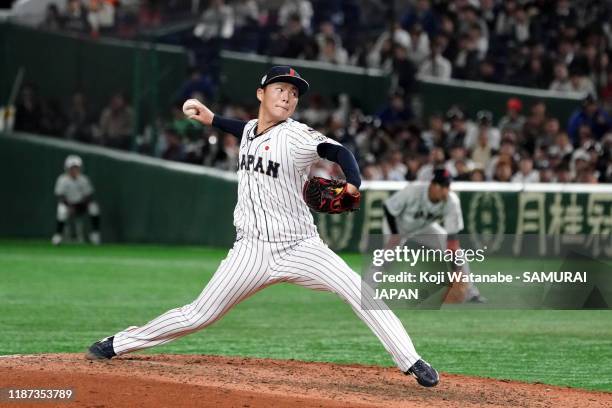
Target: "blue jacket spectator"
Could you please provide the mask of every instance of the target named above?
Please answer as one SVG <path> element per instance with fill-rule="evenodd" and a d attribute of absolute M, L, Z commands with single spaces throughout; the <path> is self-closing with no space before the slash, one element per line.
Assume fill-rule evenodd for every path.
<path fill-rule="evenodd" d="M 578 140 L 578 132 L 581 126 L 585 125 L 589 126 L 594 137 L 598 140 L 600 140 L 606 132 L 612 129 L 612 119 L 608 113 L 599 106 L 594 96 L 588 95 L 584 100 L 581 108 L 573 113 L 568 123 L 568 132 L 573 144 L 577 146 Z"/>
<path fill-rule="evenodd" d="M 203 75 L 199 69 L 193 68 L 190 72 L 189 77 L 183 84 L 180 89 L 178 95 L 178 101 L 182 103 L 186 100 L 192 98 L 198 98 L 200 94 L 205 97 L 207 101 L 211 101 L 214 96 L 214 86 L 211 78 L 207 75 Z"/>
<path fill-rule="evenodd" d="M 404 100 L 402 95 L 398 93 L 394 93 L 391 97 L 389 102 L 382 110 L 377 113 L 377 116 L 380 120 L 382 126 L 386 128 L 400 125 L 412 119 L 413 115 L 410 109 Z"/>

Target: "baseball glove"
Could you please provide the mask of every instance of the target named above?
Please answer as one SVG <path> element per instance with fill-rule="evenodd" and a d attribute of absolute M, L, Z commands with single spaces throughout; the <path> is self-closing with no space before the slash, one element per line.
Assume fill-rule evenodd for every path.
<path fill-rule="evenodd" d="M 313 210 L 317 212 L 336 214 L 348 211 L 355 211 L 359 208 L 361 196 L 359 192 L 353 194 L 347 193 L 347 183 L 341 180 L 327 179 L 319 177 L 312 177 L 303 185 L 303 197 L 307 205 Z"/>

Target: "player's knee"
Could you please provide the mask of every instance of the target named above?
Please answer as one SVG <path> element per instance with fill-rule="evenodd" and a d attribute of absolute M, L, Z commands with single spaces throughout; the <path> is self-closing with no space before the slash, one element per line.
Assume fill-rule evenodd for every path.
<path fill-rule="evenodd" d="M 190 330 L 197 330 L 207 326 L 213 323 L 221 317 L 221 314 L 216 312 L 214 308 L 210 308 L 203 310 L 199 310 L 194 308 L 195 305 L 189 305 L 185 306 L 184 311 L 186 318 L 185 323 Z"/>
<path fill-rule="evenodd" d="M 88 204 L 88 214 L 91 216 L 97 216 L 100 214 L 100 210 L 98 205 L 97 202 L 93 201 Z"/>
<path fill-rule="evenodd" d="M 63 203 L 59 203 L 57 207 L 56 216 L 57 220 L 63 222 L 67 221 L 69 214 L 69 210 L 67 206 Z"/>

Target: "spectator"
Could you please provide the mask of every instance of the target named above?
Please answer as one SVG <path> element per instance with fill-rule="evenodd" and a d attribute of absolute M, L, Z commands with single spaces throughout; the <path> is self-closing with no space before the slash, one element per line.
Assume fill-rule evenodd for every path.
<path fill-rule="evenodd" d="M 555 182 L 560 183 L 570 183 L 573 181 L 571 172 L 568 165 L 564 163 L 558 166 L 555 170 Z"/>
<path fill-rule="evenodd" d="M 460 145 L 454 145 L 450 150 L 450 159 L 445 163 L 445 167 L 450 173 L 453 178 L 457 178 L 461 171 L 467 172 L 474 167 L 474 163 L 467 158 L 467 153 L 464 147 Z M 461 169 L 457 168 L 459 161 Z"/>
<path fill-rule="evenodd" d="M 161 157 L 164 159 L 174 161 L 184 161 L 186 157 L 185 149 L 181 140 L 181 138 L 177 131 L 173 127 L 169 127 L 164 130 L 165 147 L 162 153 Z"/>
<path fill-rule="evenodd" d="M 233 9 L 225 4 L 225 0 L 212 0 L 210 5 L 203 13 L 199 22 L 194 29 L 194 35 L 204 41 L 216 39 L 228 39 L 232 37 L 234 33 L 234 18 Z"/>
<path fill-rule="evenodd" d="M 161 0 L 144 0 L 141 1 L 138 18 L 138 25 L 145 27 L 155 27 L 160 25 L 162 17 L 161 14 Z M 121 1 L 121 7 L 123 8 L 127 6 L 125 1 Z"/>
<path fill-rule="evenodd" d="M 601 91 L 601 97 L 603 108 L 609 112 L 612 112 L 612 67 L 609 67 L 607 74 L 607 83 L 603 87 Z"/>
<path fill-rule="evenodd" d="M 433 177 L 433 170 L 436 168 L 443 167 L 445 163 L 445 153 L 443 149 L 439 147 L 434 147 L 430 152 L 428 163 L 424 164 L 419 170 L 417 174 L 417 180 L 422 181 L 430 181 Z"/>
<path fill-rule="evenodd" d="M 462 34 L 459 39 L 457 52 L 453 62 L 453 77 L 460 79 L 476 79 L 478 74 L 479 60 L 479 54 L 474 41 L 468 34 Z"/>
<path fill-rule="evenodd" d="M 575 57 L 575 47 L 573 42 L 570 38 L 562 37 L 559 41 L 557 51 L 556 59 L 566 64 L 566 66 L 570 67 Z"/>
<path fill-rule="evenodd" d="M 612 132 L 609 132 L 603 137 L 601 145 L 602 149 L 602 153 L 598 160 L 599 181 L 606 183 L 612 183 Z"/>
<path fill-rule="evenodd" d="M 67 116 L 68 124 L 65 133 L 65 138 L 91 144 L 94 131 L 93 127 L 94 127 L 95 120 L 87 103 L 84 94 L 80 92 L 76 92 L 72 97 L 67 110 Z"/>
<path fill-rule="evenodd" d="M 395 151 L 390 154 L 387 161 L 384 161 L 389 165 L 385 179 L 393 181 L 404 181 L 405 179 L 408 168 L 403 162 L 403 158 L 402 153 L 398 151 Z"/>
<path fill-rule="evenodd" d="M 233 10 L 234 20 L 236 30 L 242 29 L 246 27 L 256 27 L 259 23 L 259 6 L 257 0 L 236 0 L 231 6 Z"/>
<path fill-rule="evenodd" d="M 214 87 L 213 82 L 209 75 L 203 75 L 201 70 L 197 67 L 192 67 L 189 71 L 189 75 L 185 82 L 182 85 L 178 93 L 178 98 L 177 103 L 181 104 L 188 99 L 193 98 L 198 99 L 206 103 L 211 101 L 214 96 Z"/>
<path fill-rule="evenodd" d="M 553 169 L 548 167 L 547 168 L 543 168 L 539 170 L 539 182 L 542 183 L 550 183 L 555 181 L 555 174 Z"/>
<path fill-rule="evenodd" d="M 66 0 L 66 7 L 62 19 L 64 23 L 63 26 L 66 30 L 73 31 L 81 33 L 86 33 L 90 31 L 90 29 L 87 17 L 87 12 L 85 8 L 80 0 Z"/>
<path fill-rule="evenodd" d="M 560 132 L 555 135 L 554 144 L 549 147 L 548 152 L 548 156 L 555 156 L 564 157 L 572 153 L 573 147 L 568 136 L 566 132 Z"/>
<path fill-rule="evenodd" d="M 437 34 L 438 26 L 438 20 L 435 11 L 433 11 L 429 0 L 416 0 L 412 6 L 411 4 L 401 19 L 401 24 L 403 28 L 409 31 L 417 24 L 421 26 L 426 32 L 429 37 L 433 37 Z"/>
<path fill-rule="evenodd" d="M 377 115 L 381 122 L 381 125 L 385 128 L 394 128 L 405 124 L 412 118 L 412 114 L 405 101 L 402 94 L 396 92 L 391 95 L 389 102 Z"/>
<path fill-rule="evenodd" d="M 507 128 L 512 130 L 516 132 L 521 132 L 526 120 L 520 113 L 522 109 L 522 102 L 517 98 L 510 98 L 507 102 L 507 106 L 506 115 L 501 118 L 498 127 L 502 132 Z"/>
<path fill-rule="evenodd" d="M 40 125 L 41 127 L 40 132 L 44 134 L 59 137 L 63 136 L 64 131 L 66 124 L 65 116 L 60 101 L 56 98 L 50 98 L 42 101 L 41 106 L 42 109 Z"/>
<path fill-rule="evenodd" d="M 416 66 L 408 59 L 408 50 L 403 47 L 397 46 L 394 49 L 392 65 L 395 74 L 393 79 L 397 84 L 398 89 L 407 94 L 412 94 L 416 89 Z"/>
<path fill-rule="evenodd" d="M 392 65 L 393 51 L 393 47 L 402 47 L 408 49 L 411 42 L 409 33 L 402 29 L 399 23 L 394 23 L 391 30 L 393 35 L 390 35 L 388 30 L 381 33 L 372 49 L 368 54 L 367 61 L 369 67 L 387 69 L 391 69 Z"/>
<path fill-rule="evenodd" d="M 311 20 L 314 14 L 311 2 L 307 0 L 284 0 L 284 1 L 278 12 L 278 21 L 280 26 L 285 26 L 288 22 L 291 19 L 295 16 L 305 33 L 310 33 L 311 27 Z"/>
<path fill-rule="evenodd" d="M 102 112 L 99 126 L 101 143 L 106 146 L 127 150 L 131 147 L 132 143 L 133 125 L 133 118 L 134 116 L 132 108 L 128 105 L 124 95 L 120 92 L 116 92 L 112 97 L 107 107 Z"/>
<path fill-rule="evenodd" d="M 408 181 L 413 181 L 417 179 L 417 174 L 419 169 L 421 165 L 421 163 L 419 159 L 416 155 L 412 154 L 410 155 L 409 155 L 406 161 L 407 170 L 405 178 Z"/>
<path fill-rule="evenodd" d="M 323 125 L 329 118 L 329 110 L 324 107 L 323 103 L 323 99 L 320 94 L 314 93 L 309 96 L 309 103 L 305 109 L 301 113 L 301 118 L 303 118 L 303 121 L 310 124 L 314 127 Z"/>
<path fill-rule="evenodd" d="M 539 148 L 546 149 L 554 144 L 557 137 L 560 131 L 560 124 L 557 118 L 551 117 L 553 118 L 547 118 L 545 123 L 543 132 L 535 135 L 535 148 Z"/>
<path fill-rule="evenodd" d="M 430 51 L 430 44 L 428 36 L 424 31 L 420 23 L 414 23 L 410 29 L 408 39 L 408 43 L 404 46 L 407 52 L 408 58 L 415 66 L 419 66 L 427 57 Z"/>
<path fill-rule="evenodd" d="M 340 36 L 336 31 L 335 27 L 331 21 L 323 21 L 319 27 L 319 32 L 315 36 L 315 40 L 317 45 L 319 49 L 322 49 L 326 44 L 328 38 L 332 38 L 334 40 L 336 47 L 342 47 L 342 40 Z"/>
<path fill-rule="evenodd" d="M 318 61 L 325 62 L 340 65 L 346 65 L 348 62 L 348 55 L 347 51 L 337 44 L 333 37 L 327 37 L 324 42 L 323 47 L 319 51 Z"/>
<path fill-rule="evenodd" d="M 573 113 L 569 120 L 568 127 L 568 133 L 574 145 L 577 145 L 579 141 L 579 136 L 578 131 L 581 125 L 586 125 L 591 129 L 592 133 L 596 140 L 600 140 L 604 134 L 612 128 L 612 120 L 609 114 L 600 107 L 597 100 L 593 95 L 589 94 L 582 102 L 582 107 Z"/>
<path fill-rule="evenodd" d="M 539 176 L 539 172 L 533 168 L 533 161 L 531 157 L 527 156 L 523 156 L 519 162 L 519 171 L 512 177 L 511 181 L 517 183 L 536 183 L 540 181 Z"/>
<path fill-rule="evenodd" d="M 511 40 L 518 44 L 525 44 L 529 40 L 531 35 L 530 24 L 530 17 L 527 12 L 523 5 L 516 8 L 514 15 L 514 24 L 512 30 Z"/>
<path fill-rule="evenodd" d="M 383 180 L 383 175 L 381 170 L 379 166 L 373 164 L 369 164 L 364 167 L 362 171 L 362 175 L 364 180 L 373 181 L 378 181 Z"/>
<path fill-rule="evenodd" d="M 479 128 L 479 131 L 476 145 L 472 151 L 471 157 L 474 163 L 482 168 L 487 168 L 491 159 L 492 155 L 492 149 L 489 143 L 489 133 L 486 128 Z"/>
<path fill-rule="evenodd" d="M 481 61 L 479 65 L 478 78 L 480 81 L 490 83 L 499 83 L 500 80 L 496 72 L 495 65 L 491 59 L 486 59 Z"/>
<path fill-rule="evenodd" d="M 491 149 L 495 150 L 499 149 L 501 138 L 501 134 L 498 128 L 492 126 L 493 120 L 493 114 L 489 111 L 483 110 L 476 113 L 477 127 L 471 127 L 468 131 L 463 145 L 469 150 L 473 150 L 477 143 L 478 139 L 481 134 L 486 138 L 486 145 Z"/>
<path fill-rule="evenodd" d="M 495 24 L 495 31 L 496 35 L 502 39 L 507 38 L 512 38 L 513 30 L 517 23 L 516 16 L 516 11 L 518 7 L 516 0 L 507 0 L 503 2 L 503 9 L 498 13 L 497 18 Z"/>
<path fill-rule="evenodd" d="M 492 157 L 488 164 L 488 166 L 485 170 L 488 179 L 494 179 L 497 171 L 497 167 L 499 163 L 504 162 L 510 166 L 510 175 L 507 180 L 508 182 L 512 175 L 517 159 L 516 147 L 515 142 L 507 137 L 502 139 L 501 145 L 498 154 Z"/>
<path fill-rule="evenodd" d="M 550 81 L 545 70 L 544 63 L 543 59 L 539 58 L 531 58 L 528 63 L 526 67 L 525 71 L 522 76 L 522 80 L 520 82 L 522 86 L 532 88 L 538 88 L 543 89 L 547 88 Z"/>
<path fill-rule="evenodd" d="M 221 139 L 221 143 L 218 144 L 219 148 L 213 161 L 213 166 L 219 169 L 229 171 L 236 171 L 238 164 L 239 148 L 238 139 L 234 136 L 230 134 L 224 134 Z"/>
<path fill-rule="evenodd" d="M 506 161 L 501 161 L 496 164 L 493 179 L 493 181 L 502 182 L 510 182 L 512 179 L 512 173 L 513 175 L 512 167 L 510 163 Z"/>
<path fill-rule="evenodd" d="M 577 67 L 571 67 L 570 72 L 570 91 L 572 92 L 585 94 L 594 94 L 595 88 L 589 77 L 584 74 L 581 68 Z"/>
<path fill-rule="evenodd" d="M 497 17 L 498 11 L 497 6 L 495 0 L 480 0 L 480 11 L 482 20 L 484 21 L 491 36 L 494 31 L 495 27 L 495 22 Z"/>
<path fill-rule="evenodd" d="M 20 96 L 16 105 L 16 112 L 15 117 L 14 130 L 18 131 L 34 133 L 40 133 L 42 130 L 42 114 L 43 112 L 41 103 L 33 84 L 25 84 L 20 92 Z"/>
<path fill-rule="evenodd" d="M 63 19 L 61 14 L 57 5 L 53 3 L 47 5 L 44 21 L 39 26 L 43 29 L 56 31 L 64 28 Z"/>
<path fill-rule="evenodd" d="M 452 178 L 456 181 L 470 181 L 471 179 L 471 171 L 465 160 L 461 159 L 456 161 L 454 166 L 456 170 L 456 175 Z"/>
<path fill-rule="evenodd" d="M 115 23 L 115 9 L 113 5 L 107 1 L 103 0 L 89 0 L 89 4 L 87 18 L 91 31 L 92 36 L 96 37 L 102 32 L 111 30 Z"/>
<path fill-rule="evenodd" d="M 307 34 L 300 22 L 299 16 L 293 14 L 289 19 L 281 34 L 281 43 L 279 47 L 280 51 L 280 56 L 288 58 L 296 58 L 313 59 L 317 56 L 316 44 Z"/>
<path fill-rule="evenodd" d="M 567 67 L 564 62 L 557 62 L 554 66 L 554 81 L 550 84 L 549 89 L 560 92 L 573 92 L 572 84 L 569 79 L 568 71 Z"/>
<path fill-rule="evenodd" d="M 458 15 L 459 33 L 466 33 L 478 41 L 476 45 L 482 57 L 487 54 L 488 46 L 488 40 L 489 34 L 487 25 L 480 17 L 478 8 L 468 3 L 468 4 L 460 8 Z M 470 31 L 475 30 L 475 33 Z"/>
<path fill-rule="evenodd" d="M 522 136 L 520 143 L 524 149 L 525 149 L 531 154 L 533 154 L 537 141 L 538 137 L 542 135 L 545 131 L 545 126 L 547 119 L 547 109 L 546 104 L 542 101 L 536 101 L 531 107 L 530 114 L 525 123 L 522 130 Z"/>
<path fill-rule="evenodd" d="M 449 61 L 442 56 L 442 50 L 439 39 L 437 39 L 432 42 L 430 53 L 426 60 L 421 65 L 419 69 L 419 75 L 428 76 L 443 79 L 451 79 L 452 67 Z"/>
<path fill-rule="evenodd" d="M 465 145 L 465 140 L 468 134 L 476 131 L 473 123 L 467 120 L 463 111 L 454 105 L 447 113 L 447 117 L 450 123 L 450 126 L 448 130 L 448 139 L 445 148 L 448 149 L 458 145 Z"/>
<path fill-rule="evenodd" d="M 470 177 L 470 181 L 475 182 L 485 182 L 486 178 L 484 170 L 481 168 L 476 168 L 471 172 Z"/>
<path fill-rule="evenodd" d="M 449 142 L 449 137 L 447 133 L 444 128 L 444 122 L 443 118 L 441 114 L 435 114 L 429 117 L 429 129 L 422 134 L 422 138 L 427 148 L 431 150 L 435 146 L 446 146 Z"/>
<path fill-rule="evenodd" d="M 478 58 L 483 59 L 487 55 L 488 47 L 488 38 L 483 34 L 483 30 L 481 25 L 477 23 L 473 23 L 469 28 L 467 32 L 468 37 L 475 47 L 475 49 L 478 53 Z"/>

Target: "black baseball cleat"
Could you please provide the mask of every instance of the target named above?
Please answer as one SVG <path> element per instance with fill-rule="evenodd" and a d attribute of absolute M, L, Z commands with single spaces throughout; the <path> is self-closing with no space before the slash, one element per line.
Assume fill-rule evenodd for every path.
<path fill-rule="evenodd" d="M 91 360 L 97 360 L 110 359 L 116 355 L 113 348 L 113 344 L 114 336 L 111 336 L 96 342 L 90 346 L 85 356 L 86 359 Z"/>
<path fill-rule="evenodd" d="M 437 372 L 433 367 L 423 360 L 419 359 L 405 374 L 414 376 L 420 385 L 426 387 L 432 387 L 436 386 L 439 382 L 439 376 Z"/>
<path fill-rule="evenodd" d="M 489 302 L 487 301 L 489 300 L 481 295 L 475 295 L 473 296 L 467 300 L 467 303 L 471 303 L 482 304 Z"/>

